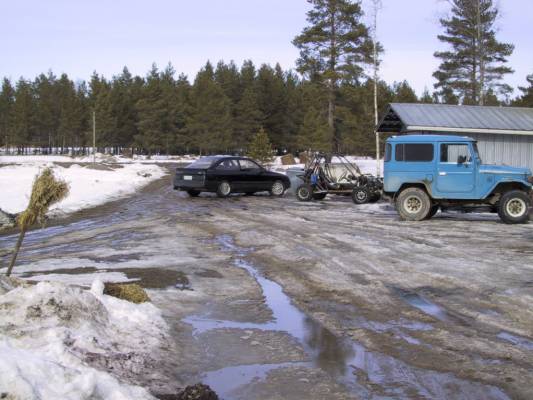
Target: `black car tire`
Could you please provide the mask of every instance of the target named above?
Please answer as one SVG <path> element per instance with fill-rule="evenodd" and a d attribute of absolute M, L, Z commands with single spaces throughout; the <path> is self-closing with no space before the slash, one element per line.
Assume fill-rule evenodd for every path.
<path fill-rule="evenodd" d="M 187 190 L 188 195 L 191 197 L 198 197 L 201 192 L 200 191 L 191 189 L 192 190 Z"/>
<path fill-rule="evenodd" d="M 528 222 L 529 218 L 529 209 L 531 205 L 531 201 L 528 195 L 524 191 L 518 190 L 512 190 L 502 195 L 498 205 L 498 215 L 503 222 L 507 224 L 520 224 Z"/>
<path fill-rule="evenodd" d="M 269 191 L 272 196 L 280 197 L 284 195 L 285 189 L 284 183 L 280 180 L 277 180 L 272 183 L 272 185 L 270 191 Z"/>
<path fill-rule="evenodd" d="M 296 196 L 299 201 L 311 201 L 313 198 L 313 190 L 312 186 L 304 184 L 298 187 L 296 191 Z"/>
<path fill-rule="evenodd" d="M 313 199 L 316 200 L 324 200 L 327 195 L 327 193 L 313 193 Z"/>
<path fill-rule="evenodd" d="M 228 197 L 231 193 L 231 186 L 228 181 L 223 181 L 218 185 L 216 193 L 218 197 L 223 198 Z"/>
<path fill-rule="evenodd" d="M 401 219 L 407 221 L 423 221 L 429 214 L 433 205 L 429 196 L 423 189 L 416 187 L 411 187 L 406 189 L 405 189 L 400 193 L 396 199 L 396 208 Z"/>
<path fill-rule="evenodd" d="M 354 203 L 359 205 L 368 203 L 370 200 L 371 196 L 368 189 L 365 187 L 355 187 L 352 192 L 352 199 Z"/>

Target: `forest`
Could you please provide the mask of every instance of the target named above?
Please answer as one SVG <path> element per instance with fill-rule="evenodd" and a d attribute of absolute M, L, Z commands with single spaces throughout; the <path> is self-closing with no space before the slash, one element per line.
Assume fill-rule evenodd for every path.
<path fill-rule="evenodd" d="M 126 67 L 111 79 L 94 72 L 89 81 L 73 81 L 67 74 L 55 75 L 51 70 L 32 79 L 22 77 L 15 82 L 4 77 L 0 93 L 0 142 L 5 151 L 19 154 L 50 153 L 86 154 L 92 145 L 94 117 L 97 148 L 116 154 L 127 148 L 136 153 L 148 154 L 217 153 L 244 153 L 259 130 L 266 132 L 274 149 L 279 153 L 309 150 L 337 151 L 362 155 L 374 155 L 375 99 L 380 116 L 389 102 L 412 102 L 533 107 L 533 74 L 527 78 L 528 86 L 520 88 L 514 97 L 510 96 L 512 89 L 504 83 L 504 76 L 513 72 L 505 63 L 515 46 L 496 41 L 494 24 L 498 16 L 498 10 L 491 0 L 454 0 L 450 18 L 441 20 L 443 32 L 438 39 L 452 47 L 447 51 L 434 53 L 443 62 L 435 74 L 434 92 L 427 90 L 419 97 L 407 81 L 388 83 L 378 78 L 379 58 L 384 49 L 373 34 L 376 28 L 367 26 L 362 22 L 364 11 L 360 3 L 347 0 L 308 0 L 313 7 L 306 16 L 309 24 L 292 42 L 301 51 L 294 70 L 285 70 L 279 65 L 255 65 L 251 60 L 237 66 L 234 62 L 206 63 L 193 79 L 176 72 L 170 63 L 160 70 L 154 63 L 145 76 L 132 75 Z"/>

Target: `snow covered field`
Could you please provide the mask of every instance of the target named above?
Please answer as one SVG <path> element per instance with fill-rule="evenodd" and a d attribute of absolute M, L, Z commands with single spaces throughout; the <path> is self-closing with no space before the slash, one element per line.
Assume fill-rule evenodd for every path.
<path fill-rule="evenodd" d="M 70 194 L 66 199 L 52 207 L 51 212 L 53 214 L 74 212 L 84 208 L 92 207 L 120 197 L 126 196 L 152 181 L 161 178 L 165 173 L 164 169 L 158 166 L 140 163 L 94 165 L 86 164 L 56 165 L 55 162 L 67 162 L 72 163 L 73 159 L 61 156 L 35 156 L 0 157 L 0 209 L 12 213 L 17 213 L 23 211 L 28 203 L 34 178 L 46 166 L 52 167 L 56 176 L 62 178 L 70 184 Z"/>
<path fill-rule="evenodd" d="M 100 399 L 121 400 L 154 399 L 146 389 L 120 381 L 104 370 L 113 370 L 115 375 L 123 375 L 124 371 L 143 368 L 163 343 L 167 346 L 167 326 L 157 308 L 150 303 L 136 304 L 104 295 L 102 281 L 95 281 L 90 291 L 58 283 L 42 282 L 34 286 L 13 288 L 4 278 L 0 278 L 0 308 L 5 311 L 0 314 L 0 393 L 10 399 Z"/>

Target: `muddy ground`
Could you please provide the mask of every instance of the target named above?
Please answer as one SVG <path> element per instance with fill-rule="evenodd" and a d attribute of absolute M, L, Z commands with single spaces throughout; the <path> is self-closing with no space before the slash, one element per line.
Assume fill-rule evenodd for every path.
<path fill-rule="evenodd" d="M 496 216 L 476 214 L 439 214 L 428 222 L 402 223 L 387 202 L 357 207 L 348 198 L 334 197 L 318 202 L 300 203 L 291 195 L 278 199 L 265 196 L 218 198 L 208 195 L 193 199 L 172 190 L 168 177 L 148 186 L 137 195 L 54 222 L 46 229 L 29 232 L 15 273 L 30 279 L 56 279 L 89 285 L 95 276 L 139 279 L 169 323 L 176 344 L 158 366 L 168 381 L 151 382 L 147 373 L 124 378 L 152 389 L 153 393 L 173 393 L 179 387 L 200 381 L 208 383 L 225 399 L 372 399 L 376 398 L 435 399 L 533 399 L 533 224 L 512 227 L 500 223 Z M 16 238 L 11 231 L 0 236 L 0 262 L 4 263 Z"/>

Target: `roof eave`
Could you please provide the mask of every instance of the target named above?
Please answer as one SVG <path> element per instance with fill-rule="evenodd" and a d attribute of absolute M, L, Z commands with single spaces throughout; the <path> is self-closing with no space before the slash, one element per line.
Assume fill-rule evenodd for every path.
<path fill-rule="evenodd" d="M 480 133 L 495 134 L 514 135 L 518 135 L 533 136 L 533 131 L 515 130 L 491 129 L 469 128 L 455 128 L 445 127 L 423 126 L 410 125 L 405 127 L 401 132 L 411 132 L 415 131 L 422 132 L 441 132 L 464 133 Z"/>

